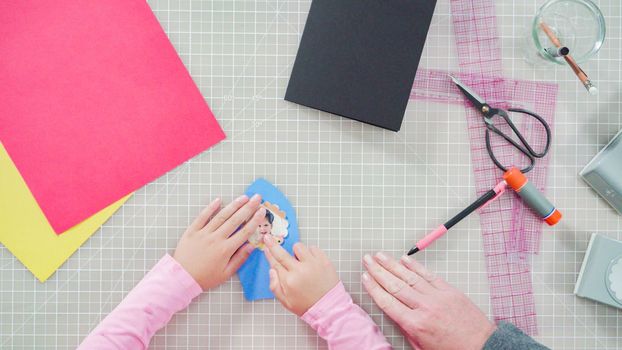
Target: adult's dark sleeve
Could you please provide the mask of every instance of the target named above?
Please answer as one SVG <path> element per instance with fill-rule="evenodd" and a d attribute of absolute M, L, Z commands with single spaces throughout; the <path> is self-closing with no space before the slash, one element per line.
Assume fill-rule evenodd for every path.
<path fill-rule="evenodd" d="M 498 324 L 497 329 L 490 337 L 484 345 L 483 350 L 550 350 L 550 349 L 540 344 L 513 325 L 509 323 L 502 322 Z"/>

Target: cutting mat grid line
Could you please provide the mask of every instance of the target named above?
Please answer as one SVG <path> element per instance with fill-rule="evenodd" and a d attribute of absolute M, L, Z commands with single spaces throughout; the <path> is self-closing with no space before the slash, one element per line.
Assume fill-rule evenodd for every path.
<path fill-rule="evenodd" d="M 326 250 L 355 301 L 369 312 L 396 349 L 409 349 L 398 329 L 373 303 L 360 284 L 363 254 L 383 250 L 398 257 L 413 241 L 449 217 L 475 196 L 465 115 L 463 106 L 411 100 L 401 132 L 397 134 L 285 102 L 283 98 L 311 0 L 154 0 L 149 3 L 229 137 L 225 141 L 138 191 L 46 284 L 39 284 L 5 248 L 0 248 L 0 348 L 17 349 L 74 348 L 102 318 L 112 310 L 165 252 L 172 252 L 180 235 L 197 213 L 212 197 L 221 196 L 226 202 L 238 196 L 257 176 L 269 179 L 286 193 L 297 210 L 302 240 Z M 562 67 L 531 67 L 521 59 L 521 43 L 532 15 L 543 1 L 504 0 L 495 2 L 503 56 L 503 74 L 512 79 L 555 81 L 559 83 L 551 164 L 548 171 L 548 193 L 566 217 L 556 229 L 545 229 L 539 254 L 533 258 L 533 283 L 541 342 L 555 349 L 622 349 L 622 312 L 573 296 L 572 291 L 590 234 L 595 231 L 622 240 L 622 220 L 578 178 L 578 172 L 621 127 L 622 5 L 616 0 L 597 1 L 606 18 L 608 36 L 599 57 L 583 66 L 600 88 L 602 94 L 590 99 L 569 70 Z M 274 301 L 245 303 L 236 277 L 219 288 L 205 293 L 152 339 L 151 349 L 326 349 L 325 343 L 308 327 Z M 479 221 L 474 215 L 417 258 L 470 296 L 484 311 L 491 313 Z M 457 71 L 458 67 L 448 0 L 439 0 L 420 66 L 425 68 Z"/>

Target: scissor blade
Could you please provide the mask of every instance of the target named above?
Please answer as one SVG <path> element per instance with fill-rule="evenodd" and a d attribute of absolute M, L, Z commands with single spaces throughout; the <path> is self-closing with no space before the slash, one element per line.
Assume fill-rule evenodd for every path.
<path fill-rule="evenodd" d="M 466 97 L 470 101 L 471 101 L 476 108 L 481 111 L 483 106 L 486 104 L 485 100 L 463 83 L 457 78 L 450 74 L 448 75 Z"/>

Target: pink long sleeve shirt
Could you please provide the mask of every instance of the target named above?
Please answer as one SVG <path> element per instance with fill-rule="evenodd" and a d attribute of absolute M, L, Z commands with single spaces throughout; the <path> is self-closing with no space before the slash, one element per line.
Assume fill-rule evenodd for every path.
<path fill-rule="evenodd" d="M 146 349 L 153 335 L 168 323 L 175 313 L 186 308 L 194 298 L 203 292 L 201 288 L 192 277 L 169 255 L 165 255 L 154 267 L 112 312 L 98 325 L 80 345 L 78 349 Z M 302 316 L 303 320 L 316 330 L 319 336 L 326 340 L 330 349 L 351 349 L 362 350 L 391 349 L 391 345 L 386 340 L 373 320 L 359 307 L 354 303 L 340 282 Z"/>

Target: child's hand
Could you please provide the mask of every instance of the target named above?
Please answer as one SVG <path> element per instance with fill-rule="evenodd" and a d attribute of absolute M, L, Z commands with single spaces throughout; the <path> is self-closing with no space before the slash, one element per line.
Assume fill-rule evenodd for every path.
<path fill-rule="evenodd" d="M 266 246 L 265 253 L 271 267 L 270 274 L 270 288 L 277 298 L 285 308 L 297 315 L 301 316 L 338 283 L 339 279 L 335 269 L 325 253 L 316 247 L 308 248 L 301 243 L 296 243 L 293 248 L 297 259 L 293 257 L 283 248 L 275 242 L 271 235 L 265 235 L 264 239 Z"/>
<path fill-rule="evenodd" d="M 232 276 L 246 260 L 254 248 L 244 244 L 255 231 L 260 221 L 265 215 L 265 208 L 260 209 L 261 197 L 257 194 L 249 200 L 247 196 L 241 196 L 220 211 L 221 203 L 220 199 L 216 199 L 205 208 L 188 228 L 181 238 L 173 256 L 196 281 L 202 287 L 204 291 L 221 284 Z"/>
<path fill-rule="evenodd" d="M 481 349 L 496 327 L 484 314 L 481 310 L 468 299 L 466 295 L 429 271 L 425 267 L 406 255 L 399 262 L 383 253 L 378 253 L 373 257 L 367 254 L 364 258 L 364 264 L 368 272 L 363 275 L 363 284 L 372 298 L 381 309 L 399 325 L 410 344 L 416 349 Z"/>

